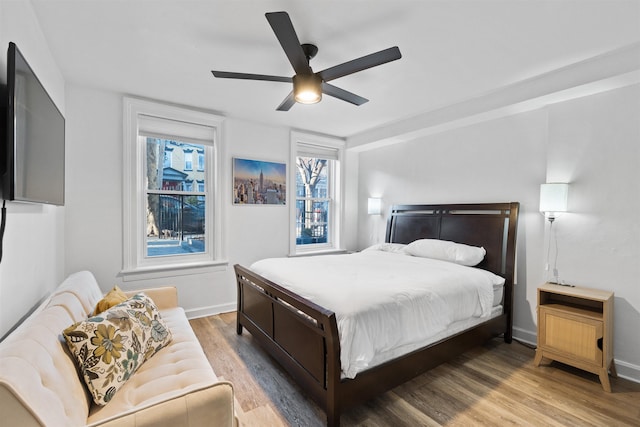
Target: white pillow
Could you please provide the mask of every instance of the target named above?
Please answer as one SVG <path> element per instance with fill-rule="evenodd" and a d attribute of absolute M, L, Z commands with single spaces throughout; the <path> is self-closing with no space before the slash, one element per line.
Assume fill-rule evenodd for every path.
<path fill-rule="evenodd" d="M 378 243 L 380 244 L 375 244 L 363 250 L 363 251 L 375 251 L 373 250 L 382 251 L 396 253 L 404 253 L 404 249 L 406 248 L 407 244 L 391 243 Z"/>
<path fill-rule="evenodd" d="M 486 251 L 483 247 L 478 247 L 447 241 L 435 239 L 421 239 L 408 244 L 405 249 L 405 252 L 413 256 L 429 258 L 448 261 L 467 266 L 474 266 L 480 263 L 484 258 Z"/>

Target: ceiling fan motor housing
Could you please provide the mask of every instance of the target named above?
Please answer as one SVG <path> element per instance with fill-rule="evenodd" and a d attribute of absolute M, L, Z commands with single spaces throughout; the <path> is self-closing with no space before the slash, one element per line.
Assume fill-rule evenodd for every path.
<path fill-rule="evenodd" d="M 305 43 L 306 44 L 301 44 L 301 46 L 306 57 L 308 61 L 315 57 L 318 52 L 318 49 L 316 45 Z"/>

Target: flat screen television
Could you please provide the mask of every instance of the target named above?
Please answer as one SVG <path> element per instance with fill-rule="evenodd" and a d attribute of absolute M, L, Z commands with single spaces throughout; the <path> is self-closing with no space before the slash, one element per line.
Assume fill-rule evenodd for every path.
<path fill-rule="evenodd" d="M 6 134 L 4 140 L 4 154 L 2 187 L 4 199 L 25 202 L 52 204 L 62 206 L 65 200 L 65 119 L 15 44 L 11 42 L 8 49 L 7 68 L 7 101 Z"/>

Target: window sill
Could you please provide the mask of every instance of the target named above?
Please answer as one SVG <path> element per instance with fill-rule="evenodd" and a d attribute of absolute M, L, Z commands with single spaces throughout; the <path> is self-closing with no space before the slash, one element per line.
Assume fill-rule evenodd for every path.
<path fill-rule="evenodd" d="M 170 264 L 164 265 L 148 266 L 125 270 L 120 271 L 119 275 L 124 282 L 149 279 L 164 278 L 179 276 L 208 273 L 226 270 L 229 264 L 227 260 L 215 261 L 198 262 L 182 264 Z"/>
<path fill-rule="evenodd" d="M 349 252 L 345 249 L 338 249 L 332 248 L 330 249 L 321 249 L 304 251 L 296 252 L 298 253 L 289 254 L 289 257 L 296 257 L 311 256 L 317 255 L 340 254 L 345 254 Z"/>

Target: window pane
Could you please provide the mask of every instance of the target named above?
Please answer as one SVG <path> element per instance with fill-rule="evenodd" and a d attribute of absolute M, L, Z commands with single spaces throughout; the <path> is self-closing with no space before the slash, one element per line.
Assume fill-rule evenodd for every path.
<path fill-rule="evenodd" d="M 310 157 L 297 157 L 296 162 L 297 166 L 296 183 L 296 245 L 329 243 L 329 227 L 330 209 L 328 171 L 332 161 L 326 159 Z"/>
<path fill-rule="evenodd" d="M 200 253 L 205 251 L 204 225 L 205 221 L 205 196 L 164 194 L 149 194 L 147 198 L 147 213 L 146 252 L 148 257 Z"/>
<path fill-rule="evenodd" d="M 193 169 L 193 153 L 194 152 L 185 150 L 184 153 L 185 164 L 184 169 L 190 171 Z"/>
<path fill-rule="evenodd" d="M 203 171 L 204 169 L 205 160 L 204 159 L 204 152 L 198 152 L 198 170 L 199 170 Z"/>
<path fill-rule="evenodd" d="M 330 201 L 315 201 L 308 199 L 300 199 L 296 201 L 296 244 L 300 245 L 324 243 L 328 243 L 329 229 L 328 219 Z"/>
<path fill-rule="evenodd" d="M 206 170 L 205 168 L 204 155 L 202 161 L 202 167 L 197 170 L 193 170 L 193 152 L 197 150 L 204 151 L 204 146 L 176 141 L 146 137 L 146 167 L 147 189 L 156 190 L 187 191 L 187 187 L 186 182 L 200 181 L 204 182 Z"/>
<path fill-rule="evenodd" d="M 325 159 L 306 157 L 297 157 L 296 191 L 296 195 L 300 197 L 328 198 L 328 166 L 329 160 Z"/>

